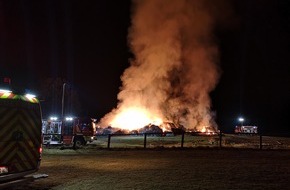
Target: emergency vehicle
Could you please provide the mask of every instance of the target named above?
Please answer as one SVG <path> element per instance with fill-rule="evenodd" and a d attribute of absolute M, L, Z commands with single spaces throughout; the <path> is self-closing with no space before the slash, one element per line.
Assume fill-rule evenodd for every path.
<path fill-rule="evenodd" d="M 42 123 L 43 140 L 43 144 L 48 145 L 73 145 L 75 149 L 76 147 L 80 147 L 87 144 L 88 142 L 92 142 L 94 139 L 95 134 L 96 130 L 96 124 L 94 119 L 89 118 L 67 117 L 60 120 L 56 119 L 58 118 L 53 117 L 48 120 L 43 120 Z"/>
<path fill-rule="evenodd" d="M 234 132 L 239 134 L 243 133 L 248 134 L 253 134 L 253 133 L 257 134 L 258 132 L 258 127 L 256 126 L 237 126 L 236 125 L 235 130 Z"/>
<path fill-rule="evenodd" d="M 35 175 L 35 173 L 39 168 L 41 160 L 42 148 L 41 120 L 42 121 L 41 109 L 38 98 L 30 94 L 23 94 L 15 93 L 9 90 L 0 89 L 0 189 L 28 182 L 43 177 L 48 177 L 44 174 Z"/>

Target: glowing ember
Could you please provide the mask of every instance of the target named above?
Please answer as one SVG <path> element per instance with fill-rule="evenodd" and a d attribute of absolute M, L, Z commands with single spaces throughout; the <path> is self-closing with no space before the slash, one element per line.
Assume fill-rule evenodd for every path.
<path fill-rule="evenodd" d="M 215 132 L 217 131 L 213 130 L 214 129 L 208 126 L 203 126 L 201 130 L 199 131 L 202 133 L 206 135 L 213 135 L 217 133 Z"/>
<path fill-rule="evenodd" d="M 207 130 L 205 126 L 204 126 L 201 131 L 203 133 L 207 132 Z"/>
<path fill-rule="evenodd" d="M 117 115 L 116 116 L 111 122 L 111 126 L 117 128 L 125 129 L 130 130 L 140 129 L 146 125 L 150 124 L 159 125 L 162 123 L 162 119 L 152 116 L 150 114 L 147 110 L 140 108 L 136 107 L 133 107 L 126 109 Z"/>

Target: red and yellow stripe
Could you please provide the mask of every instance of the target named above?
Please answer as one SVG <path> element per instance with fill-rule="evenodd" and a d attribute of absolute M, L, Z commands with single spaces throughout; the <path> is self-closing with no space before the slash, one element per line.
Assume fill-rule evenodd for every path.
<path fill-rule="evenodd" d="M 33 103 L 39 103 L 39 100 L 35 97 L 31 97 L 23 95 L 16 95 L 11 92 L 0 92 L 0 99 L 21 99 L 21 100 Z"/>
<path fill-rule="evenodd" d="M 17 95 L 14 94 L 10 92 L 0 92 L 0 98 L 3 99 L 13 99 L 17 98 Z"/>
<path fill-rule="evenodd" d="M 39 149 L 41 146 L 41 115 L 40 110 L 36 109 L 22 109 L 3 106 L 1 106 L 0 110 L 0 165 L 9 166 L 9 173 L 14 173 L 37 169 L 40 157 Z"/>

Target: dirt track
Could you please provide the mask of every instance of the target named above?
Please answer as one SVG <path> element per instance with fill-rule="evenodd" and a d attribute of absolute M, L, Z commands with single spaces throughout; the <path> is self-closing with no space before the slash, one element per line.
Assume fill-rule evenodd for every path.
<path fill-rule="evenodd" d="M 69 150 L 49 149 L 44 151 L 43 158 L 40 171 L 37 173 L 47 173 L 49 177 L 35 182 L 30 185 L 16 188 L 17 190 L 38 189 L 44 190 L 51 189 L 146 189 L 237 189 L 290 189 L 288 179 L 290 179 L 290 151 L 280 151 L 238 150 L 221 150 L 217 149 L 193 150 L 179 150 L 175 149 L 157 150 L 92 150 L 85 149 Z"/>

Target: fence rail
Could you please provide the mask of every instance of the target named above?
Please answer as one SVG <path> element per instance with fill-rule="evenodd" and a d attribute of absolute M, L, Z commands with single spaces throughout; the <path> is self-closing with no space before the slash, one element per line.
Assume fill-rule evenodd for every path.
<path fill-rule="evenodd" d="M 178 135 L 174 135 L 173 133 L 155 133 L 133 134 L 117 134 L 97 135 L 97 140 L 93 142 L 97 147 L 108 148 L 145 148 L 143 149 L 149 148 L 164 147 L 168 148 L 172 147 L 181 148 L 207 147 L 228 148 L 242 148 L 265 149 L 290 149 L 290 137 L 280 137 L 264 136 L 260 134 L 253 133 L 253 134 L 246 133 L 236 134 L 228 134 L 218 133 L 211 135 L 203 135 L 199 133 L 189 133 L 185 132 Z"/>

